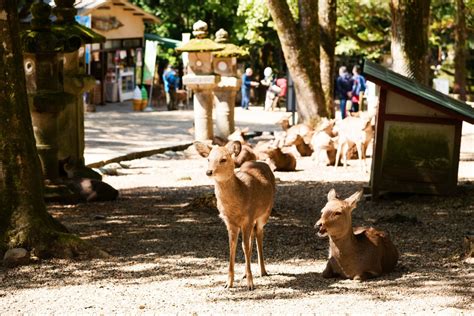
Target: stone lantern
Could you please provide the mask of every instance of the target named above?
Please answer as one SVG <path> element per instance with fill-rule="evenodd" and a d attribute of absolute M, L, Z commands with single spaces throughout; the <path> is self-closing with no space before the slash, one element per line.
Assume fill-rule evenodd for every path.
<path fill-rule="evenodd" d="M 53 31 L 61 38 L 65 39 L 65 43 L 69 43 L 71 38 L 78 39 L 80 42 L 73 45 L 66 45 L 64 49 L 64 56 L 63 60 L 64 72 L 64 90 L 74 96 L 71 101 L 59 115 L 59 129 L 61 134 L 59 138 L 59 149 L 58 156 L 60 160 L 67 160 L 69 167 L 75 170 L 76 175 L 87 178 L 92 178 L 101 179 L 100 175 L 89 168 L 85 167 L 84 156 L 84 149 L 85 145 L 84 136 L 84 112 L 83 93 L 92 89 L 95 84 L 95 78 L 86 74 L 84 53 L 85 51 L 83 44 L 100 43 L 105 41 L 105 37 L 101 36 L 90 29 L 77 23 L 75 17 L 77 10 L 74 6 L 75 0 L 55 0 L 56 7 L 52 10 L 57 18 L 53 26 Z M 80 50 L 78 46 L 83 46 Z"/>
<path fill-rule="evenodd" d="M 63 67 L 62 54 L 65 44 L 78 49 L 80 40 L 72 38 L 67 42 L 52 32 L 50 19 L 51 7 L 43 2 L 37 2 L 31 6 L 32 17 L 31 28 L 22 35 L 22 42 L 24 49 L 24 66 L 28 97 L 37 149 L 42 167 L 44 178 L 50 182 L 56 182 L 59 177 L 58 146 L 58 115 L 72 99 L 72 95 L 64 91 L 63 84 Z"/>
<path fill-rule="evenodd" d="M 220 80 L 214 89 L 216 112 L 216 135 L 220 137 L 225 138 L 234 131 L 234 111 L 236 94 L 239 90 L 241 85 L 241 80 L 237 75 L 237 58 L 249 55 L 238 46 L 228 43 L 228 32 L 221 28 L 216 34 L 215 42 L 226 45 L 224 49 L 219 51 L 213 52 L 213 66 L 214 72 L 220 76 Z"/>
<path fill-rule="evenodd" d="M 224 49 L 224 45 L 216 43 L 206 37 L 208 33 L 208 27 L 206 23 L 202 21 L 198 21 L 193 26 L 193 35 L 196 37 L 177 49 L 178 52 L 189 52 L 189 57 L 188 73 L 183 78 L 183 83 L 193 90 L 194 94 L 194 118 L 195 140 L 208 140 L 213 138 L 212 110 L 214 97 L 213 90 L 220 80 L 220 76 L 213 73 L 212 60 L 212 52 Z"/>

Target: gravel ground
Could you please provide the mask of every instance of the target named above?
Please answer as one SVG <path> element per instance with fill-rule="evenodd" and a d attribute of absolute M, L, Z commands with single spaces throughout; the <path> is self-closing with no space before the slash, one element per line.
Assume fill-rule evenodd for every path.
<path fill-rule="evenodd" d="M 313 226 L 326 199 L 327 192 L 333 187 L 344 197 L 368 184 L 368 175 L 360 172 L 357 163 L 353 161 L 347 170 L 317 166 L 308 158 L 299 159 L 297 172 L 287 173 L 277 172 L 277 193 L 273 215 L 266 226 L 264 248 L 269 277 L 258 278 L 255 249 L 253 260 L 255 291 L 245 291 L 245 281 L 238 280 L 233 289 L 225 290 L 228 260 L 227 230 L 209 201 L 213 190 L 212 183 L 204 174 L 206 161 L 189 153 L 169 153 L 107 167 L 119 176 L 105 176 L 105 181 L 120 189 L 121 195 L 118 201 L 65 206 L 54 204 L 49 205 L 49 211 L 72 231 L 111 254 L 109 259 L 88 261 L 48 260 L 8 270 L 0 268 L 0 315 L 25 314 L 212 314 L 297 314 L 302 313 L 335 314 L 474 314 L 474 265 L 461 260 L 463 235 L 474 232 L 474 161 L 461 161 L 459 193 L 450 197 L 436 197 L 413 195 L 394 195 L 376 202 L 362 201 L 354 212 L 354 225 L 372 225 L 390 232 L 401 254 L 396 272 L 362 284 L 349 280 L 324 279 L 320 276 L 327 258 L 328 240 L 317 238 Z M 237 254 L 236 275 L 244 273 L 243 254 L 239 245 Z"/>

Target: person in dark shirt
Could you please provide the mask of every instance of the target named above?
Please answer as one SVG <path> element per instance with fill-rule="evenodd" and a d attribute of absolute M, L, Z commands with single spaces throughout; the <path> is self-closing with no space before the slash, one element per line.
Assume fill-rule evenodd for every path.
<path fill-rule="evenodd" d="M 341 66 L 339 69 L 339 76 L 336 81 L 336 95 L 340 102 L 341 119 L 344 119 L 346 116 L 346 107 L 347 101 L 351 99 L 353 86 L 352 79 L 345 66 Z"/>
<path fill-rule="evenodd" d="M 250 91 L 252 86 L 257 86 L 260 84 L 259 83 L 252 80 L 253 71 L 251 68 L 247 68 L 243 76 L 242 77 L 242 82 L 241 89 L 242 95 L 241 106 L 242 108 L 247 110 L 249 109 L 250 99 Z"/>
<path fill-rule="evenodd" d="M 359 111 L 359 104 L 362 103 L 364 94 L 366 89 L 366 83 L 365 79 L 360 73 L 360 66 L 356 65 L 355 65 L 352 70 L 353 74 L 352 81 L 352 106 L 350 111 L 351 113 L 355 113 Z"/>
<path fill-rule="evenodd" d="M 168 65 L 167 69 L 164 71 L 163 76 L 164 87 L 166 98 L 167 109 L 170 110 L 175 110 L 176 108 L 175 102 L 176 98 L 176 89 L 179 81 L 179 77 L 177 76 L 176 72 L 172 66 L 173 65 Z"/>

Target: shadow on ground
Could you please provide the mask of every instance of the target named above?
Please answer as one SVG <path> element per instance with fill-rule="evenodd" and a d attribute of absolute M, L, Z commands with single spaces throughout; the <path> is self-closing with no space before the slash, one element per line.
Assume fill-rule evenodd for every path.
<path fill-rule="evenodd" d="M 473 268 L 459 260 L 462 249 L 462 235 L 474 231 L 472 218 L 474 211 L 474 185 L 462 185 L 458 194 L 450 197 L 408 196 L 397 196 L 375 202 L 362 202 L 354 212 L 354 225 L 374 225 L 390 232 L 401 253 L 400 264 L 394 273 L 360 285 L 353 282 L 322 278 L 320 274 L 324 267 L 327 255 L 328 241 L 317 237 L 313 226 L 326 199 L 327 192 L 334 186 L 342 197 L 347 197 L 365 184 L 349 182 L 331 183 L 308 182 L 279 182 L 274 211 L 265 230 L 264 252 L 271 276 L 263 283 L 257 278 L 255 282 L 265 289 L 277 288 L 292 289 L 278 298 L 288 298 L 303 293 L 322 292 L 329 294 L 355 290 L 362 295 L 367 294 L 382 300 L 395 299 L 397 291 L 391 288 L 408 287 L 415 292 L 426 287 L 448 287 L 453 296 L 472 297 Z M 225 275 L 227 269 L 228 243 L 226 230 L 215 209 L 206 204 L 187 204 L 213 192 L 212 186 L 178 188 L 140 188 L 122 191 L 120 199 L 114 202 L 62 206 L 53 204 L 49 205 L 50 212 L 71 230 L 113 256 L 107 260 L 75 261 L 50 260 L 38 265 L 0 271 L 0 279 L 4 284 L 4 290 L 45 287 L 58 282 L 71 285 L 106 280 L 114 282 L 133 283 L 142 278 L 158 281 L 179 278 L 207 278 L 212 275 Z M 268 290 L 249 296 L 243 293 L 232 298 L 259 299 L 272 298 Z M 220 282 L 210 281 L 198 286 L 210 287 L 223 286 Z M 243 262 L 243 255 L 239 246 L 237 256 L 239 264 Z M 405 221 L 404 218 L 417 219 Z"/>

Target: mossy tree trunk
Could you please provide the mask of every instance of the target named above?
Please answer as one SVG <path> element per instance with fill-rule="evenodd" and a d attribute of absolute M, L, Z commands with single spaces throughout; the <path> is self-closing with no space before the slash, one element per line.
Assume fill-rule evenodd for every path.
<path fill-rule="evenodd" d="M 467 53 L 466 40 L 467 33 L 466 22 L 466 8 L 465 4 L 463 0 L 456 0 L 456 15 L 455 38 L 455 54 L 454 59 L 455 73 L 454 92 L 459 94 L 461 100 L 466 101 L 466 57 Z"/>
<path fill-rule="evenodd" d="M 321 36 L 320 40 L 321 44 L 320 63 L 322 88 L 324 93 L 327 111 L 330 116 L 334 117 L 334 107 L 333 98 L 335 67 L 335 57 L 336 35 L 337 9 L 337 0 L 319 0 L 319 24 L 321 32 Z"/>
<path fill-rule="evenodd" d="M 415 79 L 420 82 L 425 84 L 429 84 L 429 67 L 428 34 L 430 6 L 430 0 L 391 0 L 390 5 L 392 21 L 391 32 L 391 53 L 393 60 L 392 69 L 396 72 Z"/>
<path fill-rule="evenodd" d="M 17 1 L 0 0 L 0 123 L 0 179 L 0 254 L 7 248 L 24 247 L 40 257 L 68 257 L 81 254 L 96 255 L 102 253 L 90 247 L 77 237 L 68 233 L 66 228 L 50 216 L 46 209 L 43 194 L 43 183 L 39 160 L 36 150 L 31 118 L 28 105 L 22 55 L 19 36 L 19 25 L 17 11 Z"/>
<path fill-rule="evenodd" d="M 320 57 L 318 15 L 318 0 L 299 0 L 298 13 L 298 21 L 295 21 L 286 0 L 267 0 L 268 7 L 276 28 L 281 44 L 287 66 L 294 82 L 296 95 L 298 102 L 298 112 L 300 121 L 311 124 L 320 117 L 328 115 L 324 95 L 321 84 L 320 67 Z"/>

